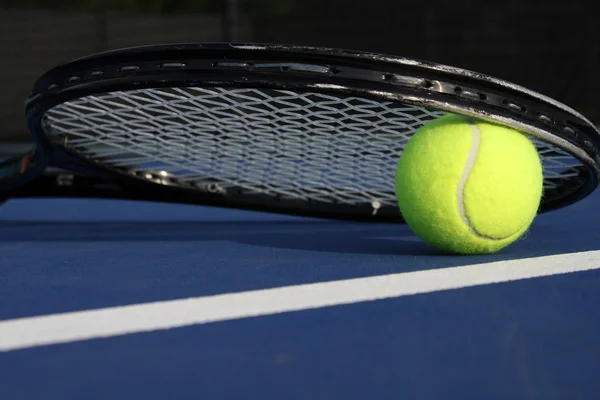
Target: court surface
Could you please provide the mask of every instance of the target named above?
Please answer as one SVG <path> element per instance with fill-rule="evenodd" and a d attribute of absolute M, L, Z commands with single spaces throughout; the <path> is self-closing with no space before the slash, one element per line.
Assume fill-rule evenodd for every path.
<path fill-rule="evenodd" d="M 537 218 L 527 238 L 495 255 L 461 257 L 438 254 L 416 239 L 406 226 L 339 222 L 190 206 L 90 200 L 48 200 L 8 201 L 0 209 L 0 399 L 330 399 L 597 399 L 600 391 L 600 269 L 599 193 L 575 205 Z"/>

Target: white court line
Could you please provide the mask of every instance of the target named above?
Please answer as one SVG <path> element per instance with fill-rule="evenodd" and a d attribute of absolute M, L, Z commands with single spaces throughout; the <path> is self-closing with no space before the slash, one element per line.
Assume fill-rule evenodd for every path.
<path fill-rule="evenodd" d="M 600 250 L 533 258 L 402 273 L 388 275 L 300 285 L 261 290 L 107 308 L 0 321 L 0 351 L 8 351 L 32 347 L 174 328 L 242 318 L 268 315 L 404 296 L 547 276 L 589 270 L 600 269 Z"/>

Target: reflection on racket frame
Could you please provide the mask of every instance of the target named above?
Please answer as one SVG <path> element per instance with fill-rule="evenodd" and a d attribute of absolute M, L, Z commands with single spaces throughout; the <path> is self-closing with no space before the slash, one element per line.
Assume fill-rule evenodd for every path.
<path fill-rule="evenodd" d="M 331 218 L 401 222 L 394 195 L 394 172 L 401 150 L 414 131 L 428 121 L 449 112 L 470 116 L 513 127 L 531 136 L 541 156 L 544 168 L 544 194 L 540 212 L 570 205 L 588 195 L 598 186 L 600 133 L 585 117 L 559 102 L 519 86 L 471 71 L 406 58 L 334 49 L 276 45 L 214 43 L 149 46 L 100 53 L 53 68 L 36 82 L 32 95 L 26 102 L 27 120 L 35 145 L 31 152 L 0 164 L 2 198 L 58 196 L 111 198 L 200 204 Z"/>

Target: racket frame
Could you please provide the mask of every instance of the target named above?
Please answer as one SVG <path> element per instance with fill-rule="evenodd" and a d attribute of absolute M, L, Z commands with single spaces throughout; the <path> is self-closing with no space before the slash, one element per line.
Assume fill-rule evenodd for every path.
<path fill-rule="evenodd" d="M 339 219 L 403 222 L 399 210 L 367 203 L 360 206 L 311 201 L 283 199 L 259 194 L 241 195 L 234 189 L 223 192 L 214 187 L 177 187 L 168 185 L 158 177 L 148 178 L 105 169 L 61 146 L 60 142 L 50 141 L 43 128 L 45 112 L 56 105 L 85 96 L 149 88 L 202 87 L 274 89 L 354 96 L 384 101 L 397 101 L 419 107 L 433 108 L 508 125 L 554 145 L 570 153 L 582 163 L 578 176 L 559 180 L 553 189 L 545 192 L 539 212 L 561 208 L 583 199 L 598 187 L 600 174 L 600 134 L 593 124 L 577 112 L 554 100 L 514 84 L 470 71 L 407 58 L 332 49 L 298 46 L 217 43 L 146 46 L 105 52 L 82 58 L 51 69 L 36 82 L 31 96 L 25 104 L 28 127 L 35 143 L 31 153 L 0 164 L 4 177 L 0 182 L 0 195 L 5 198 L 24 197 L 89 197 L 200 204 Z"/>

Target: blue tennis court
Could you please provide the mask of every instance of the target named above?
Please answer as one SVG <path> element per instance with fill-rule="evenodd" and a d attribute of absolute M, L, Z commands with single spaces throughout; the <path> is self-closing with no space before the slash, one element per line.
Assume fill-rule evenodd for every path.
<path fill-rule="evenodd" d="M 439 255 L 414 237 L 405 226 L 339 222 L 189 206 L 85 200 L 20 200 L 7 202 L 0 211 L 0 344 L 4 351 L 0 355 L 0 397 L 9 399 L 58 398 L 277 398 L 481 398 L 593 398 L 600 387 L 596 376 L 600 366 L 600 318 L 595 306 L 600 300 L 600 258 L 596 208 L 597 194 L 575 206 L 539 216 L 527 237 L 496 255 L 460 257 Z M 389 298 L 377 299 L 383 287 L 391 293 Z M 521 278 L 529 273 L 548 276 Z"/>

